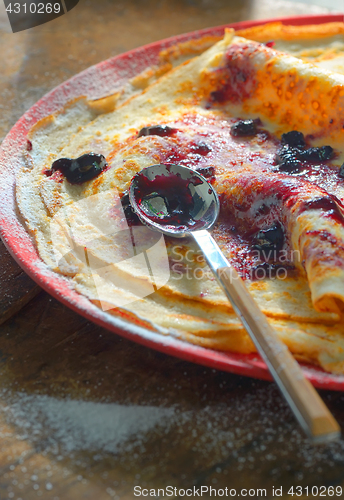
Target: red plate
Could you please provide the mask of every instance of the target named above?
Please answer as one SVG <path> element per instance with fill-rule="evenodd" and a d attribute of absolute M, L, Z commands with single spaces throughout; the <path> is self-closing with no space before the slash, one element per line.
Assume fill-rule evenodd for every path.
<path fill-rule="evenodd" d="M 15 174 L 23 164 L 22 152 L 26 144 L 26 134 L 35 122 L 59 109 L 68 101 L 80 95 L 86 95 L 93 98 L 108 94 L 117 90 L 129 79 L 149 66 L 157 63 L 159 51 L 176 43 L 199 38 L 205 35 L 221 35 L 226 27 L 245 28 L 273 21 L 282 21 L 286 24 L 302 25 L 307 24 L 317 24 L 336 21 L 343 21 L 343 15 L 307 16 L 244 22 L 207 29 L 174 37 L 142 47 L 105 61 L 82 72 L 54 89 L 35 104 L 15 125 L 5 139 L 0 149 L 0 194 L 1 204 L 0 211 L 1 233 L 4 242 L 11 254 L 28 275 L 50 294 L 83 316 L 108 329 L 136 342 L 183 359 L 238 374 L 269 380 L 271 377 L 265 364 L 257 355 L 244 355 L 220 352 L 192 345 L 174 338 L 155 333 L 128 321 L 120 315 L 116 316 L 105 313 L 76 292 L 67 279 L 49 270 L 39 257 L 31 239 L 25 230 L 18 217 L 14 195 Z M 334 390 L 344 390 L 344 375 L 333 375 L 311 366 L 303 365 L 304 374 L 316 387 Z"/>

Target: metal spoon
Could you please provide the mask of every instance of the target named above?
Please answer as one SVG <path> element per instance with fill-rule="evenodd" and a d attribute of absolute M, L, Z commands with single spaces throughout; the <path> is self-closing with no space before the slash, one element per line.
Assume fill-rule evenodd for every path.
<path fill-rule="evenodd" d="M 214 226 L 218 217 L 220 207 L 218 197 L 214 189 L 203 176 L 184 166 L 159 164 L 144 169 L 133 177 L 129 191 L 129 198 L 132 207 L 142 222 L 151 228 L 169 236 L 179 237 L 192 236 L 203 252 L 206 260 L 258 350 L 268 366 L 273 377 L 301 426 L 309 437 L 316 443 L 322 443 L 340 438 L 340 427 L 331 414 L 310 382 L 306 380 L 300 367 L 287 348 L 279 339 L 264 315 L 260 310 L 235 270 L 229 263 L 208 231 Z"/>

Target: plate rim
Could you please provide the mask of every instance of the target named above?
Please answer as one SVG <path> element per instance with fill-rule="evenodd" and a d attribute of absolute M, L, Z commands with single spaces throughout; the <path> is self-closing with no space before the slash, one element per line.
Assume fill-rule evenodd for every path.
<path fill-rule="evenodd" d="M 0 191 L 3 201 L 0 205 L 0 234 L 7 250 L 25 272 L 48 293 L 65 305 L 89 320 L 113 332 L 142 345 L 187 361 L 232 373 L 265 380 L 273 380 L 265 363 L 257 354 L 249 355 L 220 351 L 192 344 L 171 335 L 166 336 L 146 328 L 140 324 L 130 323 L 125 318 L 105 313 L 74 289 L 66 277 L 53 272 L 40 258 L 29 234 L 16 208 L 14 189 L 16 163 L 22 164 L 22 149 L 25 143 L 27 132 L 37 120 L 60 108 L 70 100 L 70 93 L 75 92 L 75 88 L 80 80 L 87 79 L 93 72 L 112 71 L 124 61 L 131 61 L 140 54 L 144 53 L 154 59 L 162 49 L 183 41 L 200 38 L 206 35 L 221 35 L 225 28 L 243 29 L 264 24 L 268 22 L 280 22 L 293 25 L 322 24 L 327 22 L 344 21 L 344 14 L 323 14 L 281 17 L 266 19 L 241 21 L 194 31 L 171 37 L 138 47 L 100 62 L 73 76 L 48 92 L 24 113 L 7 134 L 0 147 L 0 182 Z M 302 368 L 306 377 L 318 388 L 340 391 L 344 391 L 344 375 L 330 374 L 317 367 L 302 363 Z M 16 147 L 16 156 L 10 161 L 9 153 L 13 148 L 13 141 Z M 61 93 L 66 102 L 60 104 Z M 21 244 L 23 235 L 27 245 Z M 58 107 L 53 99 L 60 101 Z M 4 207 L 6 199 L 10 204 Z"/>

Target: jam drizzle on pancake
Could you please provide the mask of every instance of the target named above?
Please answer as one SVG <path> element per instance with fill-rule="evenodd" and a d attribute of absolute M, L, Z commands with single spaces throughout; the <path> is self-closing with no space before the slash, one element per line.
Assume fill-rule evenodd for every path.
<path fill-rule="evenodd" d="M 108 162 L 111 169 L 111 157 L 121 150 L 124 163 L 139 153 L 152 158 L 152 164 L 181 164 L 193 169 L 206 177 L 213 184 L 219 195 L 221 208 L 219 220 L 214 230 L 216 238 L 224 250 L 229 260 L 243 278 L 254 278 L 255 270 L 261 266 L 275 272 L 280 265 L 289 270 L 294 269 L 288 225 L 288 213 L 295 210 L 299 214 L 309 210 L 322 209 L 326 217 L 343 224 L 342 200 L 336 197 L 338 186 L 342 186 L 343 181 L 338 174 L 338 168 L 332 166 L 326 158 L 334 155 L 329 145 L 321 148 L 307 148 L 307 142 L 300 132 L 292 131 L 283 135 L 281 141 L 262 128 L 259 120 L 224 119 L 215 115 L 194 115 L 187 112 L 181 120 L 164 124 L 150 124 L 130 137 L 109 155 Z M 276 157 L 280 148 L 289 148 L 303 155 L 301 172 L 287 172 L 276 167 Z M 284 239 L 274 248 L 266 246 L 258 249 L 257 233 L 266 232 L 280 226 Z M 130 208 L 128 196 L 124 192 L 122 202 L 129 226 L 140 223 Z"/>
<path fill-rule="evenodd" d="M 281 266 L 289 272 L 294 269 L 290 239 L 288 232 L 288 212 L 297 210 L 299 214 L 308 210 L 323 209 L 325 216 L 344 224 L 336 187 L 342 186 L 343 181 L 338 174 L 338 168 L 332 166 L 328 160 L 317 161 L 312 159 L 333 156 L 332 147 L 308 148 L 304 137 L 295 130 L 283 135 L 282 142 L 262 128 L 258 120 L 246 121 L 188 114 L 184 114 L 183 121 L 173 122 L 166 125 L 175 133 L 168 135 L 152 134 L 128 139 L 127 144 L 123 146 L 124 159 L 138 153 L 150 155 L 153 163 L 178 164 L 187 166 L 207 177 L 217 190 L 219 195 L 221 208 L 219 220 L 214 230 L 216 239 L 224 250 L 229 260 L 243 278 L 255 279 L 260 268 L 268 271 L 268 275 L 273 276 Z M 302 160 L 302 170 L 295 173 L 286 172 L 276 169 L 276 155 L 281 147 L 293 148 L 305 154 L 306 159 Z M 283 230 L 283 241 L 275 248 L 257 248 L 257 232 L 268 231 L 278 226 Z M 230 196 L 226 196 L 226 184 L 232 174 Z M 250 134 L 235 134 L 233 130 L 245 131 L 246 124 Z M 129 224 L 136 224 L 138 219 L 130 217 Z M 126 214 L 130 212 L 126 196 Z M 152 124 L 149 129 L 155 130 Z M 312 154 L 306 155 L 310 149 Z"/>

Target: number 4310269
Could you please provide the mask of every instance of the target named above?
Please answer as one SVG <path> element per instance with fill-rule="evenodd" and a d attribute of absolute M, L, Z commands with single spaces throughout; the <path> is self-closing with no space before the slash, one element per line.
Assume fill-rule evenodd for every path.
<path fill-rule="evenodd" d="M 326 487 L 324 486 L 314 486 L 310 487 L 306 486 L 306 487 L 299 486 L 295 487 L 292 486 L 288 491 L 288 494 L 292 496 L 300 496 L 321 497 L 325 497 L 342 496 L 343 490 L 341 486 L 335 486 L 337 487 L 331 486 Z"/>
<path fill-rule="evenodd" d="M 28 13 L 35 14 L 49 14 L 53 13 L 56 14 L 60 13 L 61 7 L 61 3 L 36 3 L 33 2 L 29 3 L 22 3 L 24 4 L 16 3 L 10 3 L 6 8 L 6 12 L 13 14 L 24 14 Z"/>

